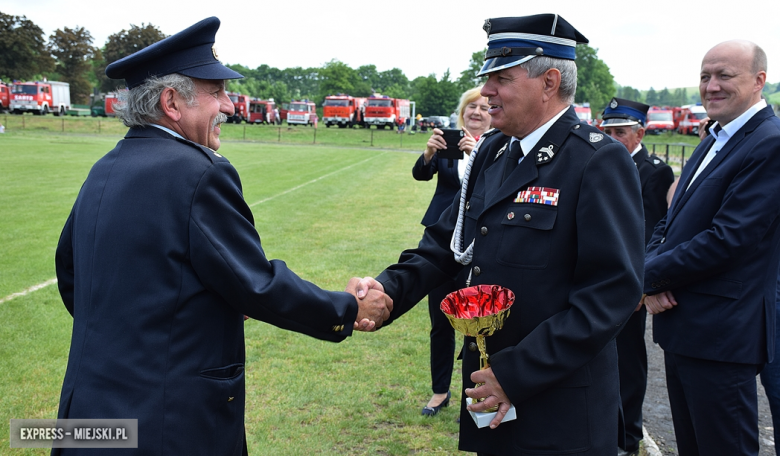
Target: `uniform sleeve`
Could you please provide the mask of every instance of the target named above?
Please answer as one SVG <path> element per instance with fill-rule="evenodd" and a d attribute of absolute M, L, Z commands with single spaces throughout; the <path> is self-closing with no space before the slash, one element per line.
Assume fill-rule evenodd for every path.
<path fill-rule="evenodd" d="M 567 308 L 553 315 L 534 328 L 520 343 L 491 355 L 491 364 L 498 380 L 513 403 L 519 403 L 567 378 L 598 355 L 619 332 L 632 313 L 641 296 L 644 254 L 644 242 L 641 191 L 636 167 L 621 145 L 607 145 L 597 150 L 584 169 L 575 213 L 576 221 L 576 258 L 571 283 L 560 285 L 569 288 Z"/>
<path fill-rule="evenodd" d="M 415 163 L 412 170 L 412 174 L 415 180 L 422 181 L 427 181 L 431 180 L 438 170 L 438 159 L 436 153 L 428 164 L 425 163 L 424 154 L 421 154 Z"/>
<path fill-rule="evenodd" d="M 646 242 L 650 240 L 655 226 L 666 213 L 668 205 L 666 197 L 669 189 L 674 180 L 674 175 L 670 166 L 661 166 L 655 169 L 649 177 L 642 191 L 643 195 L 646 224 Z"/>
<path fill-rule="evenodd" d="M 192 203 L 189 229 L 191 261 L 197 275 L 206 288 L 219 295 L 238 311 L 252 318 L 272 324 L 283 329 L 299 332 L 322 340 L 339 341 L 351 334 L 358 308 L 355 298 L 348 293 L 326 291 L 299 277 L 287 267 L 283 261 L 266 259 L 250 211 L 243 198 L 238 174 L 229 162 L 220 162 L 208 168 L 197 187 Z"/>
<path fill-rule="evenodd" d="M 707 278 L 733 267 L 743 256 L 753 254 L 762 240 L 771 235 L 769 231 L 780 212 L 780 161 L 780 136 L 776 133 L 757 141 L 746 155 L 739 170 L 726 190 L 720 207 L 713 217 L 710 228 L 699 233 L 686 242 L 681 243 L 666 251 L 661 250 L 661 244 L 655 244 L 651 257 L 647 258 L 644 290 L 650 295 L 684 286 Z"/>
<path fill-rule="evenodd" d="M 74 266 L 72 236 L 72 227 L 73 213 L 71 212 L 61 233 L 56 250 L 55 257 L 55 267 L 59 291 L 64 304 L 69 313 L 73 316 L 74 308 Z"/>

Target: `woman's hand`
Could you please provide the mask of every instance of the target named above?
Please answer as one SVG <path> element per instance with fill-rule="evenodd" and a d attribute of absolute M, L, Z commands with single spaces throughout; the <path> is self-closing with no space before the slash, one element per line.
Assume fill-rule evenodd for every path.
<path fill-rule="evenodd" d="M 443 137 L 443 133 L 439 128 L 434 128 L 433 133 L 429 139 L 426 145 L 426 149 L 424 153 L 424 159 L 426 164 L 430 163 L 434 155 L 437 151 L 442 149 L 446 149 L 446 143 Z"/>
<path fill-rule="evenodd" d="M 466 153 L 467 155 L 471 153 L 475 146 L 477 141 L 475 139 L 465 127 L 462 127 L 461 129 L 465 135 L 461 139 L 458 144 L 460 150 Z"/>

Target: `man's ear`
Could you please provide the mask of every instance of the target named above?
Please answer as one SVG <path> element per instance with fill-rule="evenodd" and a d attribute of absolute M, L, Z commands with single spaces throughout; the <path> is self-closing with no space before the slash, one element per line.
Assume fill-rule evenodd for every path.
<path fill-rule="evenodd" d="M 182 115 L 180 109 L 183 101 L 176 91 L 173 88 L 167 87 L 162 92 L 160 98 L 160 103 L 164 116 L 174 122 L 178 122 Z"/>
<path fill-rule="evenodd" d="M 543 89 L 544 93 L 544 100 L 546 101 L 554 98 L 559 96 L 558 91 L 561 81 L 561 74 L 559 70 L 555 68 L 549 68 L 541 77 L 543 78 L 542 81 L 544 85 Z"/>

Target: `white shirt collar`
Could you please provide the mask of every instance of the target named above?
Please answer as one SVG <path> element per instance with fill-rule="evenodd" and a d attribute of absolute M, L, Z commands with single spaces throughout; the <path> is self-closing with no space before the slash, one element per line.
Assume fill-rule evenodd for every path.
<path fill-rule="evenodd" d="M 551 127 L 569 108 L 568 106 L 543 125 L 535 130 L 524 138 L 520 139 L 513 137 L 509 144 L 511 148 L 511 142 L 515 141 L 519 141 L 523 152 L 523 156 L 527 155 L 530 151 Z"/>
<path fill-rule="evenodd" d="M 156 124 L 150 124 L 150 126 L 152 126 L 162 130 L 172 135 L 181 139 L 186 139 L 184 137 L 172 130 L 163 126 Z"/>
<path fill-rule="evenodd" d="M 722 124 L 720 132 L 717 135 L 714 130 L 717 123 L 710 128 L 710 134 L 715 137 L 716 141 L 723 142 L 732 136 L 748 122 L 754 115 L 767 106 L 766 100 L 762 98 L 761 100 L 749 108 L 741 115 L 724 126 Z"/>
<path fill-rule="evenodd" d="M 631 154 L 632 157 L 642 149 L 642 143 L 640 142 Z"/>

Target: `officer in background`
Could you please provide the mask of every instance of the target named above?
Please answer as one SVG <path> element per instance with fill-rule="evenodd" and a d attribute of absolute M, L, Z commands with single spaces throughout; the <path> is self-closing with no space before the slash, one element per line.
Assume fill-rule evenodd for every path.
<path fill-rule="evenodd" d="M 479 354 L 474 337 L 465 337 L 459 449 L 486 455 L 535 454 L 572 454 L 592 456 L 615 454 L 619 405 L 617 355 L 614 339 L 640 300 L 644 255 L 643 219 L 638 171 L 624 147 L 595 128 L 580 122 L 572 105 L 576 88 L 575 46 L 589 41 L 557 13 L 520 17 L 491 18 L 485 23 L 489 45 L 481 74 L 488 77 L 481 94 L 488 98 L 494 131 L 486 133 L 470 156 L 460 195 L 434 225 L 428 226 L 417 248 L 403 252 L 398 263 L 389 267 L 376 278 L 358 279 L 358 295 L 371 288 L 386 291 L 394 301 L 391 320 L 402 316 L 436 286 L 453 279 L 459 288 L 477 285 L 499 285 L 511 289 L 517 297 L 503 327 L 485 340 L 491 367 L 479 370 Z M 477 428 L 468 411 L 481 412 L 495 405 L 499 410 L 489 427 Z M 516 409 L 517 419 L 500 423 L 512 404 Z M 466 407 L 465 396 L 486 400 Z"/>
<path fill-rule="evenodd" d="M 655 155 L 650 155 L 641 141 L 644 136 L 646 119 L 649 105 L 619 98 L 613 98 L 605 109 L 602 116 L 604 132 L 623 144 L 630 153 L 639 172 L 645 222 L 645 244 L 649 241 L 655 225 L 667 212 L 667 192 L 674 179 L 672 168 Z M 619 434 L 618 455 L 638 455 L 640 441 L 643 437 L 642 418 L 642 408 L 647 382 L 647 355 L 645 343 L 645 333 L 647 313 L 646 309 L 640 305 L 626 324 L 616 340 L 618 353 L 618 362 L 623 420 L 619 420 L 619 427 L 625 424 L 625 442 L 622 441 L 623 433 Z"/>
<path fill-rule="evenodd" d="M 243 77 L 218 62 L 213 40 L 221 22 L 214 16 L 106 67 L 107 76 L 127 82 L 117 114 L 130 129 L 125 138 L 94 165 L 82 187 L 60 237 L 56 253 L 56 271 L 62 300 L 73 317 L 73 333 L 57 418 L 131 418 L 138 419 L 138 453 L 161 455 L 240 455 L 247 452 L 244 427 L 245 383 L 244 315 L 320 339 L 338 342 L 351 334 L 354 327 L 365 330 L 381 323 L 387 308 L 380 294 L 359 303 L 351 293 L 326 291 L 298 277 L 280 260 L 266 260 L 250 209 L 243 198 L 239 176 L 228 160 L 216 152 L 220 145 L 220 127 L 235 110 L 225 91 L 225 80 Z M 93 454 L 90 449 L 56 448 L 52 454 Z"/>

